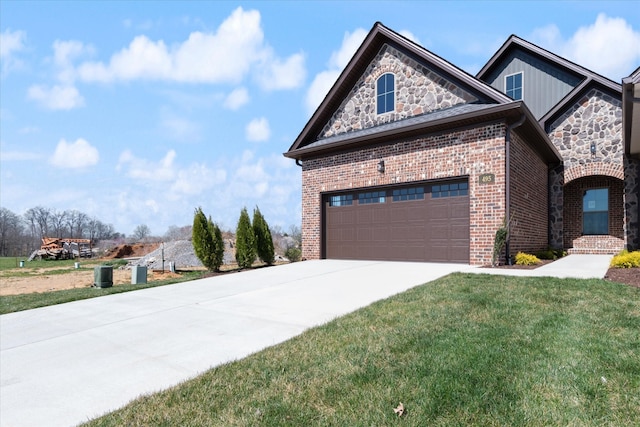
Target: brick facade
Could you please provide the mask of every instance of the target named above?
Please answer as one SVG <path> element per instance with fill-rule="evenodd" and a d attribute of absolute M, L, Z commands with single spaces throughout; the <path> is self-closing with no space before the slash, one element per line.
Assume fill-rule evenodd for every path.
<path fill-rule="evenodd" d="M 623 200 L 624 188 L 623 181 L 607 176 L 588 176 L 571 182 L 565 186 L 564 205 L 565 222 L 564 247 L 575 249 L 571 252 L 584 253 L 616 253 L 624 248 L 624 205 Z M 596 188 L 609 188 L 609 226 L 608 235 L 588 236 L 583 236 L 582 231 L 583 212 L 582 208 L 584 191 Z"/>
<path fill-rule="evenodd" d="M 440 179 L 458 177 L 468 177 L 470 202 L 470 263 L 476 265 L 486 265 L 491 263 L 495 232 L 502 224 L 505 214 L 505 126 L 501 124 L 491 124 L 470 129 L 367 148 L 305 160 L 302 169 L 302 218 L 303 257 L 307 259 L 317 259 L 321 257 L 321 213 L 322 209 L 321 194 L 344 190 L 425 181 L 436 181 Z M 528 193 L 516 196 L 515 203 L 525 202 L 524 209 L 517 209 L 512 234 L 515 247 L 531 251 L 544 248 L 546 244 L 546 195 L 541 197 L 533 190 L 535 185 L 546 185 L 547 166 L 526 143 L 517 137 L 512 140 L 514 178 L 518 179 L 513 189 L 529 188 Z M 479 175 L 492 172 L 495 176 L 495 184 L 479 184 Z M 542 231 L 543 242 L 527 236 L 530 230 Z M 376 166 L 380 159 L 384 159 L 386 171 L 382 173 L 377 171 Z"/>
<path fill-rule="evenodd" d="M 548 187 L 548 168 L 545 161 L 537 154 L 535 150 L 520 137 L 516 130 L 511 136 L 510 163 L 510 215 L 511 219 L 510 230 L 510 255 L 514 255 L 520 251 L 530 253 L 544 249 L 548 246 L 548 201 L 547 192 L 540 190 Z"/>
<path fill-rule="evenodd" d="M 487 266 L 491 261 L 496 230 L 501 227 L 508 210 L 510 217 L 510 256 L 520 251 L 531 253 L 548 247 L 571 249 L 575 253 L 612 253 L 622 248 L 637 249 L 640 244 L 639 215 L 640 160 L 625 157 L 622 135 L 622 101 L 614 83 L 571 63 L 564 65 L 585 77 L 583 93 L 563 99 L 552 117 L 536 124 L 527 108 L 483 86 L 485 80 L 472 80 L 460 70 L 421 49 L 377 23 L 368 38 L 291 148 L 287 156 L 302 160 L 302 247 L 304 259 L 317 259 L 323 257 L 323 195 L 344 191 L 385 187 L 400 184 L 431 183 L 454 178 L 467 179 L 469 184 L 470 234 L 470 264 Z M 582 236 L 582 198 L 586 188 L 609 188 L 609 234 L 602 236 Z M 377 79 L 386 73 L 394 74 L 395 110 L 382 114 L 376 112 Z M 524 123 L 507 134 L 506 124 L 518 119 L 508 107 L 524 115 Z M 506 143 L 509 139 L 509 192 L 506 188 Z M 480 184 L 481 174 L 491 174 L 496 177 L 492 184 Z M 550 63 L 565 61 L 548 53 Z M 385 171 L 379 172 L 376 165 L 384 159 Z M 486 77 L 499 68 L 485 67 Z M 550 140 L 557 152 L 545 146 Z M 392 139 L 399 134 L 405 135 L 404 139 Z M 506 210 L 507 192 L 511 198 Z"/>

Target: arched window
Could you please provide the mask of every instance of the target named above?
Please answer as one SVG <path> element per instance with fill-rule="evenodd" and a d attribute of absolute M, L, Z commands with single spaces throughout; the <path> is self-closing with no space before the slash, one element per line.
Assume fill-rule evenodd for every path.
<path fill-rule="evenodd" d="M 377 79 L 377 114 L 383 114 L 395 110 L 395 81 L 394 75 L 390 73 L 386 73 Z"/>

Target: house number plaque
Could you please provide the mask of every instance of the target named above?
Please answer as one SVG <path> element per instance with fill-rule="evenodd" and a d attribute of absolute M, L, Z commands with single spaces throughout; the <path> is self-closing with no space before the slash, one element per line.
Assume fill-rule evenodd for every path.
<path fill-rule="evenodd" d="M 495 175 L 493 174 L 483 174 L 479 176 L 479 184 L 494 184 L 495 182 Z"/>

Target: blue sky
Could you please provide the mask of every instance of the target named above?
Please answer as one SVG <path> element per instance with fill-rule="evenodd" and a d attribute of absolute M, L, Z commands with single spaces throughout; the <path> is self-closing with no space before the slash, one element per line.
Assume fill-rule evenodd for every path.
<path fill-rule="evenodd" d="M 77 209 L 114 226 L 116 230 L 129 235 L 138 224 L 147 224 L 154 235 L 163 235 L 171 225 L 189 225 L 198 206 L 226 229 L 234 229 L 241 208 L 259 206 L 270 225 L 285 229 L 301 220 L 301 169 L 283 156 L 376 20 L 403 34 L 474 75 L 511 34 L 515 34 L 619 82 L 640 65 L 640 2 L 405 2 L 365 1 L 267 2 L 143 1 L 38 2 L 1 0 L 0 9 L 0 205 L 18 214 L 38 205 L 58 210 Z"/>

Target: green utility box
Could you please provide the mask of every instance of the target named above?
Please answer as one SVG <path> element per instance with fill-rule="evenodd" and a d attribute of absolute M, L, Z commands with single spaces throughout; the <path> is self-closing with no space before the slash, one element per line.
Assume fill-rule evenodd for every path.
<path fill-rule="evenodd" d="M 113 286 L 113 267 L 108 265 L 101 265 L 94 268 L 94 286 L 100 288 L 105 288 Z"/>
<path fill-rule="evenodd" d="M 133 266 L 131 269 L 132 274 L 131 277 L 131 284 L 143 284 L 147 283 L 147 267 L 145 266 Z"/>

